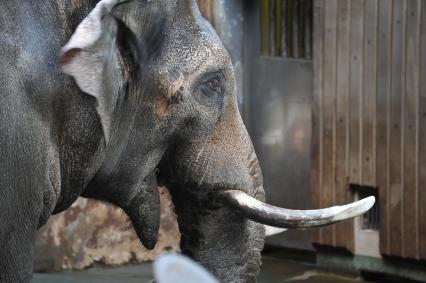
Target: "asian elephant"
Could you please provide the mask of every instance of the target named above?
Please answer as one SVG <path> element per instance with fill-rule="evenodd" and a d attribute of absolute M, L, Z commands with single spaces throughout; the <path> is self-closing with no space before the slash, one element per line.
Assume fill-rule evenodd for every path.
<path fill-rule="evenodd" d="M 53 214 L 65 210 L 80 196 L 107 201 L 123 209 L 130 218 L 142 243 L 149 249 L 155 246 L 159 224 L 159 201 L 157 181 L 167 185 L 171 191 L 182 235 L 181 246 L 183 251 L 206 267 L 222 282 L 255 282 L 260 265 L 260 255 L 264 240 L 264 224 L 289 228 L 317 227 L 339 222 L 361 214 L 375 203 L 372 197 L 345 206 L 309 211 L 286 210 L 265 204 L 261 170 L 251 142 L 237 108 L 233 68 L 228 55 L 210 24 L 202 17 L 194 0 L 7 0 L 0 3 L 0 23 L 3 31 L 0 40 L 0 136 L 0 282 L 27 282 L 31 280 L 35 232 Z"/>

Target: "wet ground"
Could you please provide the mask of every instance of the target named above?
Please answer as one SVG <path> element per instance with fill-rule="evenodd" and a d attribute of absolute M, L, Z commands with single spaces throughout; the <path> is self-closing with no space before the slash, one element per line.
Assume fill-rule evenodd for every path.
<path fill-rule="evenodd" d="M 135 265 L 113 268 L 95 268 L 78 272 L 65 272 L 53 274 L 35 274 L 33 282 L 36 283 L 124 283 L 145 283 L 152 279 L 152 275 L 151 264 L 144 264 L 142 265 Z M 309 283 L 337 283 L 364 282 L 356 278 L 326 273 L 316 269 L 314 265 L 304 264 L 284 259 L 280 259 L 267 256 L 263 258 L 263 262 L 260 274 L 258 280 L 259 283 L 281 283 L 285 282 Z"/>

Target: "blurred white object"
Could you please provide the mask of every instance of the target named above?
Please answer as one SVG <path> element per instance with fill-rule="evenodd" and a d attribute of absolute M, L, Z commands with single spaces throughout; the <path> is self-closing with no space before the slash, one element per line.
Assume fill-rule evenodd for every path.
<path fill-rule="evenodd" d="M 274 235 L 287 231 L 287 229 L 283 228 L 278 228 L 266 225 L 264 225 L 265 229 L 265 235 L 266 237 Z"/>
<path fill-rule="evenodd" d="M 204 268 L 199 264 L 184 256 L 175 254 L 167 254 L 160 257 L 155 261 L 153 266 L 154 272 L 154 276 L 157 283 L 219 283 L 219 281 L 215 278 Z"/>

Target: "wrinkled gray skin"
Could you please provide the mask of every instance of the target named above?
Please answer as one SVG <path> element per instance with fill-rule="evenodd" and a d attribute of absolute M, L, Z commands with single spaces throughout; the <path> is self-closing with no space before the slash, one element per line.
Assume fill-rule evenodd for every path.
<path fill-rule="evenodd" d="M 264 196 L 259 165 L 250 140 L 237 109 L 233 69 L 227 53 L 210 25 L 201 17 L 195 4 L 185 0 L 137 0 L 119 5 L 101 18 L 106 27 L 96 44 L 84 46 L 86 38 L 77 38 L 72 47 L 63 49 L 78 25 L 96 5 L 96 0 L 9 0 L 0 2 L 0 25 L 2 29 L 0 40 L 0 137 L 0 282 L 26 282 L 31 280 L 35 233 L 47 220 L 50 215 L 65 210 L 80 196 L 106 200 L 122 208 L 129 215 L 142 242 L 149 249 L 155 245 L 159 220 L 159 200 L 156 184 L 157 179 L 168 185 L 172 193 L 182 234 L 182 249 L 209 269 L 222 282 L 254 282 L 260 263 L 260 252 L 263 246 L 263 226 L 247 220 L 229 207 L 215 200 L 218 192 L 228 189 L 242 190 L 262 201 Z M 61 72 L 61 65 L 72 77 Z"/>

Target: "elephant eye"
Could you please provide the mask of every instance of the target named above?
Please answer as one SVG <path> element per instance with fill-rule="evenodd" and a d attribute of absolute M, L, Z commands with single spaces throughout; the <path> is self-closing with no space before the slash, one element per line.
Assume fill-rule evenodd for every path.
<path fill-rule="evenodd" d="M 208 86 L 210 91 L 218 93 L 221 93 L 221 85 L 218 79 L 213 79 L 208 82 Z"/>
<path fill-rule="evenodd" d="M 205 80 L 204 81 L 201 86 L 201 90 L 203 94 L 209 97 L 215 97 L 219 96 L 223 94 L 223 81 L 222 77 L 217 74 Z"/>

